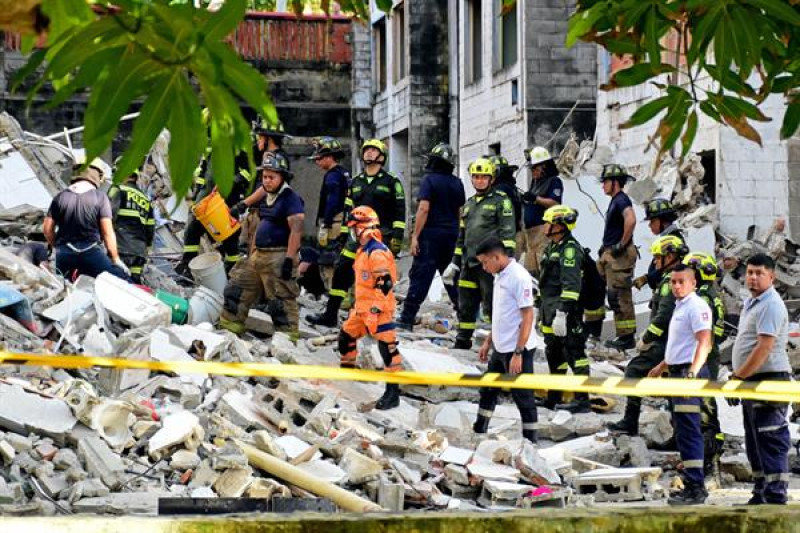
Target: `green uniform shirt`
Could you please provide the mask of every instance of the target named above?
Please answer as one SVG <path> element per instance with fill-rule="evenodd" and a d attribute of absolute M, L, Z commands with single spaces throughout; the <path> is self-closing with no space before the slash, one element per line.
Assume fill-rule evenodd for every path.
<path fill-rule="evenodd" d="M 712 323 L 713 331 L 711 356 L 719 354 L 719 345 L 723 339 L 724 333 L 724 323 L 725 311 L 723 302 L 718 291 L 713 282 L 704 282 L 702 285 L 698 286 L 696 291 L 699 296 L 708 304 L 712 311 Z"/>
<path fill-rule="evenodd" d="M 357 206 L 364 205 L 371 207 L 378 215 L 384 242 L 394 239 L 403 240 L 406 224 L 406 214 L 405 193 L 403 185 L 399 178 L 387 171 L 382 169 L 374 176 L 368 176 L 363 172 L 352 178 L 345 203 L 345 208 L 348 212 Z M 349 231 L 344 224 L 342 228 L 343 233 Z"/>
<path fill-rule="evenodd" d="M 666 345 L 670 320 L 671 320 L 675 305 L 676 300 L 671 290 L 670 283 L 670 272 L 666 272 L 662 274 L 662 278 L 654 292 L 650 302 L 650 323 L 644 334 L 643 339 L 645 343 L 650 343 L 657 342 Z"/>
<path fill-rule="evenodd" d="M 472 267 L 481 264 L 477 258 L 477 248 L 487 237 L 493 234 L 500 238 L 507 249 L 513 251 L 516 245 L 515 240 L 515 220 L 512 202 L 505 193 L 491 188 L 487 193 L 474 195 L 468 200 L 463 209 L 461 218 L 459 235 L 455 252 L 454 261 L 460 266 Z"/>
<path fill-rule="evenodd" d="M 571 234 L 557 243 L 552 242 L 547 246 L 543 254 L 540 269 L 540 285 L 542 324 L 546 327 L 551 325 L 556 311 L 571 312 L 583 312 L 579 307 L 579 300 L 582 287 L 582 273 L 584 258 L 584 252 L 581 246 Z"/>
<path fill-rule="evenodd" d="M 110 187 L 108 194 L 112 207 L 112 220 L 117 238 L 119 252 L 124 254 L 142 257 L 146 257 L 148 248 L 152 245 L 155 229 L 154 211 L 150 200 L 143 192 L 133 185 L 129 184 L 121 184 Z"/>

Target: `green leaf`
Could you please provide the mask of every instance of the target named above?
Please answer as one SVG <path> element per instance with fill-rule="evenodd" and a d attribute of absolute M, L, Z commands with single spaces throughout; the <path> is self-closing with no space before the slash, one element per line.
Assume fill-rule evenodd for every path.
<path fill-rule="evenodd" d="M 800 98 L 794 97 L 789 103 L 786 110 L 783 121 L 780 133 L 781 139 L 786 140 L 793 136 L 797 131 L 800 124 Z"/>
<path fill-rule="evenodd" d="M 21 44 L 21 48 L 20 50 L 23 55 L 27 56 L 33 51 L 38 39 L 38 36 L 26 34 L 22 35 Z"/>
<path fill-rule="evenodd" d="M 778 20 L 786 22 L 795 26 L 800 26 L 800 13 L 785 0 L 744 0 L 744 2 L 764 10 L 767 14 Z"/>
<path fill-rule="evenodd" d="M 169 158 L 170 175 L 173 189 L 178 197 L 183 197 L 191 186 L 194 172 L 206 144 L 205 128 L 202 126 L 200 105 L 193 89 L 185 77 L 181 74 L 172 90 L 173 94 L 173 102 L 167 126 L 170 131 Z"/>
<path fill-rule="evenodd" d="M 579 39 L 583 37 L 592 30 L 599 19 L 605 15 L 604 5 L 598 4 L 585 11 L 578 11 L 569 18 L 568 25 L 568 30 L 566 42 L 567 47 L 572 47 Z"/>
<path fill-rule="evenodd" d="M 245 12 L 247 8 L 247 0 L 226 0 L 222 8 L 211 16 L 208 22 L 201 28 L 200 33 L 204 35 L 207 40 L 212 41 L 217 41 L 225 37 L 235 30 L 237 26 L 244 18 Z"/>
<path fill-rule="evenodd" d="M 17 70 L 13 75 L 11 81 L 11 91 L 15 92 L 24 81 L 40 67 L 44 60 L 46 55 L 46 49 L 37 49 L 28 59 L 24 66 Z"/>
<path fill-rule="evenodd" d="M 654 5 L 648 12 L 646 18 L 646 23 L 643 37 L 644 39 L 650 61 L 657 69 L 661 64 L 661 47 L 659 41 L 661 37 L 659 29 L 658 10 Z"/>
<path fill-rule="evenodd" d="M 88 57 L 105 47 L 118 46 L 127 41 L 124 31 L 112 18 L 106 18 L 90 24 L 81 31 L 72 35 L 68 42 L 63 45 L 58 52 L 48 57 L 48 67 L 45 75 L 54 78 L 61 78 L 83 63 Z"/>
<path fill-rule="evenodd" d="M 393 0 L 376 0 L 376 7 L 381 11 L 385 13 L 390 13 L 393 6 Z"/>
<path fill-rule="evenodd" d="M 77 91 L 91 85 L 112 65 L 118 64 L 125 49 L 121 47 L 100 50 L 85 60 L 77 74 L 71 78 L 69 82 L 55 93 L 45 104 L 45 109 L 53 109 L 61 105 Z"/>
<path fill-rule="evenodd" d="M 717 122 L 722 124 L 722 118 L 715 105 L 712 101 L 708 99 L 700 102 L 700 110 L 705 114 Z"/>
<path fill-rule="evenodd" d="M 617 72 L 611 77 L 610 87 L 624 87 L 638 85 L 652 78 L 665 73 L 675 72 L 675 68 L 668 64 L 655 65 L 651 63 L 639 63 L 628 68 Z"/>
<path fill-rule="evenodd" d="M 258 112 L 263 118 L 275 113 L 274 105 L 269 95 L 265 78 L 254 68 L 240 59 L 227 44 L 220 43 L 207 43 L 206 47 L 210 53 L 218 59 L 222 69 L 224 83 Z"/>
<path fill-rule="evenodd" d="M 723 95 L 721 98 L 725 106 L 735 111 L 735 116 L 744 116 L 750 119 L 765 122 L 771 121 L 771 118 L 767 117 L 757 106 L 740 98 L 727 95 Z"/>
<path fill-rule="evenodd" d="M 643 124 L 647 122 L 653 118 L 666 108 L 672 100 L 672 97 L 668 96 L 663 96 L 661 97 L 646 103 L 637 109 L 633 114 L 620 128 L 628 128 Z"/>
<path fill-rule="evenodd" d="M 686 130 L 681 138 L 682 148 L 682 153 L 681 158 L 685 158 L 688 154 L 690 150 L 696 135 L 698 127 L 698 119 L 697 112 L 693 110 L 690 114 L 687 123 Z"/>
<path fill-rule="evenodd" d="M 43 0 L 41 4 L 43 13 L 49 18 L 50 22 L 48 30 L 48 42 L 52 42 L 60 37 L 62 33 L 76 26 L 80 26 L 93 20 L 94 16 L 86 0 Z"/>
<path fill-rule="evenodd" d="M 730 70 L 721 69 L 712 64 L 706 64 L 705 69 L 713 79 L 717 80 L 723 88 L 738 94 L 752 98 L 756 98 L 756 93 L 752 86 L 751 86 L 736 73 Z"/>
<path fill-rule="evenodd" d="M 714 34 L 714 31 L 721 17 L 722 13 L 721 2 L 714 5 L 706 12 L 698 16 L 694 15 L 690 17 L 690 30 L 692 37 L 687 56 L 687 62 L 692 65 L 697 61 L 698 57 L 705 57 L 707 48 Z"/>

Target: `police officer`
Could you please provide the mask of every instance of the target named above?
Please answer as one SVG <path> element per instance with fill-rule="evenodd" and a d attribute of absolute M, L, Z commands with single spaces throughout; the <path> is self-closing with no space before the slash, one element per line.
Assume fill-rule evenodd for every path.
<path fill-rule="evenodd" d="M 706 364 L 711 380 L 718 380 L 720 355 L 719 346 L 724 339 L 724 323 L 725 311 L 723 302 L 715 283 L 718 273 L 718 266 L 713 256 L 703 252 L 692 252 L 684 258 L 683 263 L 695 271 L 697 285 L 696 292 L 706 303 L 711 308 L 713 329 L 712 346 Z M 701 413 L 701 424 L 705 447 L 704 456 L 704 471 L 707 476 L 711 474 L 717 458 L 722 451 L 724 440 L 724 435 L 721 431 L 716 400 L 712 398 L 704 398 Z"/>
<path fill-rule="evenodd" d="M 455 164 L 455 155 L 452 147 L 445 143 L 439 143 L 428 152 L 425 171 L 418 195 L 418 206 L 411 241 L 411 253 L 414 258 L 409 275 L 410 285 L 398 324 L 400 328 L 411 330 L 420 307 L 425 299 L 436 272 L 443 273 L 449 264 L 454 252 L 459 231 L 460 208 L 465 204 L 465 193 L 462 181 L 452 174 Z M 451 299 L 457 309 L 458 290 L 452 285 L 444 285 Z"/>
<path fill-rule="evenodd" d="M 364 171 L 352 179 L 345 204 L 348 209 L 360 205 L 368 206 L 375 210 L 381 222 L 381 233 L 383 242 L 388 245 L 393 254 L 397 255 L 401 250 L 406 226 L 405 217 L 405 191 L 401 180 L 383 168 L 387 159 L 387 146 L 379 139 L 369 139 L 362 145 L 361 154 Z M 354 280 L 353 263 L 358 247 L 357 241 L 349 236 L 336 263 L 332 283 L 325 311 L 307 318 L 311 324 L 335 327 L 338 322 L 338 311 Z"/>
<path fill-rule="evenodd" d="M 621 165 L 612 164 L 604 166 L 600 179 L 605 194 L 611 198 L 607 213 L 602 245 L 597 263 L 601 276 L 605 279 L 609 305 L 614 313 L 616 338 L 607 340 L 606 346 L 621 350 L 633 348 L 635 344 L 634 337 L 636 325 L 632 296 L 633 273 L 638 254 L 633 242 L 633 235 L 636 223 L 632 202 L 623 189 L 629 179 L 633 179 Z"/>
<path fill-rule="evenodd" d="M 519 167 L 515 165 L 510 165 L 507 159 L 501 155 L 495 155 L 487 157 L 495 166 L 495 178 L 494 187 L 507 195 L 511 201 L 514 209 L 515 227 L 517 233 L 515 239 L 516 245 L 514 257 L 518 259 L 525 250 L 525 239 L 522 211 L 522 199 L 520 191 L 517 187 L 515 174 Z"/>
<path fill-rule="evenodd" d="M 765 254 L 756 254 L 747 260 L 746 281 L 751 297 L 745 300 L 739 320 L 737 337 L 733 349 L 733 371 L 732 380 L 745 380 L 753 387 L 758 387 L 759 382 L 772 380 L 783 381 L 791 380 L 792 370 L 787 353 L 789 319 L 785 303 L 774 287 L 774 260 Z M 753 492 L 748 504 L 786 504 L 789 476 L 788 452 L 791 446 L 791 438 L 787 420 L 788 403 L 741 400 L 744 415 L 745 445 L 754 480 Z M 729 403 L 738 404 L 738 400 L 729 399 Z"/>
<path fill-rule="evenodd" d="M 325 173 L 320 191 L 317 215 L 318 234 L 317 238 L 321 252 L 318 263 L 327 289 L 331 289 L 334 262 L 340 250 L 339 246 L 345 206 L 345 202 L 350 181 L 350 172 L 339 163 L 344 156 L 344 151 L 340 142 L 332 137 L 323 137 L 316 140 L 314 144 L 315 149 L 309 159 L 314 161 Z"/>
<path fill-rule="evenodd" d="M 223 295 L 225 302 L 220 326 L 238 333 L 244 330 L 243 323 L 250 309 L 263 297 L 268 300 L 277 300 L 281 302 L 288 321 L 287 330 L 295 341 L 299 336 L 299 309 L 296 299 L 300 292 L 297 280 L 297 266 L 299 262 L 299 253 L 303 231 L 304 211 L 303 199 L 289 186 L 293 176 L 283 155 L 266 152 L 259 168 L 262 174 L 262 186 L 265 191 L 265 198 L 259 209 L 260 222 L 255 238 L 255 251 L 246 261 L 247 273 L 242 274 L 242 280 L 235 276 L 227 285 Z M 259 278 L 260 285 L 242 283 L 253 278 L 253 273 Z M 244 268 L 235 271 L 244 272 Z"/>
<path fill-rule="evenodd" d="M 146 264 L 149 250 L 152 246 L 155 230 L 155 222 L 152 204 L 149 198 L 137 185 L 138 171 L 127 177 L 120 185 L 115 185 L 110 188 L 108 193 L 112 206 L 113 222 L 118 240 L 119 256 L 128 267 L 134 282 L 140 283 L 143 270 Z"/>
<path fill-rule="evenodd" d="M 677 213 L 673 205 L 669 200 L 661 198 L 656 198 L 647 203 L 645 207 L 645 219 L 653 235 L 659 236 L 672 235 L 684 239 L 683 234 L 680 229 L 675 223 L 677 219 Z M 661 279 L 653 261 L 651 261 L 646 274 L 635 279 L 632 285 L 640 290 L 646 283 L 651 289 L 655 289 Z"/>
<path fill-rule="evenodd" d="M 454 347 L 458 349 L 469 349 L 472 345 L 472 337 L 475 329 L 480 305 L 482 304 L 486 316 L 491 316 L 492 288 L 492 276 L 483 270 L 477 257 L 477 246 L 491 235 L 497 236 L 510 251 L 512 255 L 516 245 L 513 206 L 507 195 L 501 191 L 492 188 L 495 171 L 494 165 L 487 158 L 479 158 L 468 167 L 476 193 L 467 202 L 463 209 L 458 240 L 452 261 L 441 277 L 446 285 L 452 285 L 458 275 L 458 331 Z"/>
<path fill-rule="evenodd" d="M 694 270 L 686 264 L 680 264 L 672 270 L 670 277 L 671 291 L 675 300 L 675 308 L 670 322 L 664 360 L 648 373 L 648 378 L 660 377 L 667 369 L 671 378 L 708 379 L 709 375 L 705 363 L 712 344 L 712 313 L 707 303 L 695 293 L 696 279 Z M 683 489 L 669 497 L 668 503 L 672 505 L 694 505 L 704 503 L 708 495 L 704 485 L 704 448 L 701 427 L 701 397 L 673 397 L 670 402 L 676 443 L 683 465 L 682 475 L 684 483 Z"/>
<path fill-rule="evenodd" d="M 663 361 L 668 337 L 668 328 L 675 305 L 675 300 L 670 287 L 670 274 L 681 262 L 689 251 L 682 240 L 672 235 L 657 238 L 651 245 L 651 252 L 662 277 L 661 281 L 654 291 L 650 303 L 650 322 L 640 341 L 636 345 L 638 353 L 629 363 L 625 371 L 625 378 L 642 378 Z M 641 397 L 629 396 L 626 400 L 625 412 L 622 419 L 607 426 L 613 431 L 634 435 L 638 433 L 639 416 L 641 408 Z"/>
<path fill-rule="evenodd" d="M 396 303 L 393 288 L 397 280 L 396 267 L 393 254 L 381 240 L 379 219 L 375 210 L 367 206 L 358 206 L 351 211 L 347 225 L 359 246 L 354 264 L 355 276 L 355 302 L 348 318 L 343 324 L 338 337 L 338 345 L 341 356 L 340 366 L 346 368 L 356 368 L 357 350 L 357 339 L 366 335 L 376 339 L 387 372 L 394 372 L 402 370 L 402 358 L 397 348 L 394 314 Z M 384 394 L 376 403 L 376 409 L 384 410 L 399 406 L 399 384 L 387 384 Z"/>
<path fill-rule="evenodd" d="M 526 248 L 525 267 L 538 279 L 540 275 L 540 258 L 548 242 L 545 232 L 545 224 L 542 217 L 546 209 L 562 202 L 563 190 L 563 184 L 554 161 L 548 150 L 540 146 L 525 151 L 525 160 L 530 167 L 531 177 L 531 183 L 528 191 L 521 196 L 524 203 L 524 221 Z"/>
<path fill-rule="evenodd" d="M 545 233 L 550 242 L 542 255 L 540 264 L 541 278 L 540 284 L 541 330 L 544 336 L 546 358 L 551 374 L 566 374 L 568 367 L 576 375 L 589 375 L 589 361 L 585 353 L 585 334 L 583 328 L 583 310 L 580 300 L 584 251 L 571 232 L 576 227 L 578 212 L 564 204 L 548 208 L 544 213 Z M 545 406 L 551 409 L 557 408 L 577 413 L 589 412 L 590 408 L 588 393 L 576 393 L 574 402 L 558 405 L 562 396 L 560 391 L 549 391 Z"/>

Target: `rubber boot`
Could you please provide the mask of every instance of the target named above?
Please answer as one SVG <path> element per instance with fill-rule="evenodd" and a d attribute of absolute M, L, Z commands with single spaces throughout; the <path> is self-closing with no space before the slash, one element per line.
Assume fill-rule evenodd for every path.
<path fill-rule="evenodd" d="M 621 351 L 631 349 L 633 349 L 636 345 L 634 334 L 629 334 L 625 335 L 619 336 L 614 339 L 610 339 L 605 342 L 605 347 L 616 349 Z"/>
<path fill-rule="evenodd" d="M 568 403 L 564 403 L 556 405 L 556 410 L 564 410 L 574 414 L 583 413 L 587 413 L 591 411 L 591 405 L 588 397 L 584 397 L 580 398 L 576 396 L 572 401 Z"/>
<path fill-rule="evenodd" d="M 462 349 L 467 350 L 471 349 L 473 344 L 471 339 L 456 338 L 456 339 L 453 345 L 453 349 Z"/>
<path fill-rule="evenodd" d="M 623 417 L 622 419 L 616 422 L 607 425 L 609 431 L 616 433 L 620 433 L 630 435 L 638 435 L 638 420 L 630 420 L 629 418 Z"/>
<path fill-rule="evenodd" d="M 381 398 L 376 403 L 375 408 L 379 410 L 388 410 L 399 406 L 400 395 L 399 384 L 387 384 L 385 391 Z"/>
<path fill-rule="evenodd" d="M 529 441 L 534 444 L 536 444 L 538 439 L 537 435 L 537 431 L 533 429 L 529 429 L 531 430 L 523 430 L 522 432 L 523 438 L 527 439 Z"/>
<path fill-rule="evenodd" d="M 707 500 L 708 494 L 704 486 L 687 484 L 684 489 L 670 496 L 668 500 L 669 505 L 681 506 L 684 505 L 701 505 Z"/>
<path fill-rule="evenodd" d="M 477 434 L 483 434 L 487 433 L 489 425 L 491 419 L 489 417 L 478 415 L 473 425 L 473 431 Z"/>
<path fill-rule="evenodd" d="M 338 296 L 329 296 L 324 313 L 308 315 L 306 319 L 312 325 L 329 327 L 334 328 L 338 326 L 338 311 L 341 305 L 342 298 Z"/>

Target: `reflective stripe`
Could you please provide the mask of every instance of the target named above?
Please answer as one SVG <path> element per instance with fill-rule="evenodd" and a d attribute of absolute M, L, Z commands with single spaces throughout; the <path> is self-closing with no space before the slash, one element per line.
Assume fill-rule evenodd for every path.
<path fill-rule="evenodd" d="M 141 266 L 131 266 L 133 267 L 129 267 L 130 272 L 134 274 L 141 274 L 143 270 L 143 267 Z"/>
<path fill-rule="evenodd" d="M 769 474 L 764 477 L 766 482 L 781 481 L 789 481 L 790 477 L 789 473 L 777 473 L 773 474 Z"/>
<path fill-rule="evenodd" d="M 568 363 L 565 362 L 563 363 L 557 367 L 557 370 L 562 370 L 566 371 L 569 367 Z"/>
<path fill-rule="evenodd" d="M 463 249 L 459 247 L 455 249 L 454 255 L 458 255 L 459 256 L 463 255 Z"/>
<path fill-rule="evenodd" d="M 199 252 L 200 248 L 199 244 L 197 245 L 184 245 L 183 249 L 185 253 L 186 252 Z"/>
<path fill-rule="evenodd" d="M 343 256 L 351 259 L 355 259 L 356 255 L 356 252 L 350 251 L 346 249 L 345 248 L 342 252 L 342 254 Z"/>
<path fill-rule="evenodd" d="M 491 418 L 493 415 L 493 410 L 491 410 L 479 408 L 478 411 L 478 416 L 482 416 L 486 418 Z"/>
<path fill-rule="evenodd" d="M 406 227 L 406 223 L 402 221 L 394 221 L 392 225 L 393 228 L 396 229 L 405 229 Z"/>
<path fill-rule="evenodd" d="M 352 199 L 350 198 L 346 198 L 345 201 L 345 205 L 348 206 L 353 207 L 354 205 L 354 203 Z"/>
<path fill-rule="evenodd" d="M 594 318 L 597 317 L 604 318 L 606 313 L 606 311 L 605 307 L 604 307 L 594 310 L 586 310 L 584 313 L 585 317 L 590 317 Z"/>
<path fill-rule="evenodd" d="M 631 328 L 635 329 L 636 327 L 636 321 L 634 320 L 615 320 L 615 323 L 616 327 L 621 328 Z"/>
<path fill-rule="evenodd" d="M 723 336 L 724 332 L 724 329 L 720 327 L 714 327 L 713 330 L 715 335 L 718 336 Z"/>
<path fill-rule="evenodd" d="M 762 479 L 764 478 L 764 474 L 763 471 L 757 471 L 753 470 L 752 473 L 753 477 L 756 479 Z"/>
<path fill-rule="evenodd" d="M 241 255 L 237 254 L 238 255 L 229 255 L 225 256 L 224 260 L 227 262 L 236 262 L 240 260 L 241 259 Z"/>
<path fill-rule="evenodd" d="M 476 328 L 476 323 L 466 322 L 460 322 L 458 325 L 459 329 L 470 330 L 475 330 Z"/>
<path fill-rule="evenodd" d="M 704 466 L 704 462 L 701 458 L 700 460 L 687 460 L 683 461 L 683 464 L 684 468 L 703 468 Z"/>
<path fill-rule="evenodd" d="M 141 218 L 141 216 L 139 212 L 135 210 L 131 209 L 119 209 L 116 213 L 120 216 L 125 216 L 132 217 Z"/>
<path fill-rule="evenodd" d="M 336 289 L 332 289 L 329 291 L 329 295 L 335 297 L 346 298 L 347 296 L 347 291 L 343 290 Z"/>
<path fill-rule="evenodd" d="M 155 219 L 151 218 L 149 218 L 143 223 L 146 225 L 150 226 L 154 226 L 155 224 Z"/>
<path fill-rule="evenodd" d="M 522 429 L 525 430 L 535 430 L 537 424 L 533 422 L 528 422 L 530 423 L 522 423 Z"/>
<path fill-rule="evenodd" d="M 647 329 L 647 331 L 657 336 L 659 336 L 663 335 L 663 330 L 652 324 L 650 324 Z"/>
<path fill-rule="evenodd" d="M 346 225 L 342 225 L 341 228 L 340 232 L 341 234 L 345 234 L 349 233 L 350 230 L 349 229 Z"/>
<path fill-rule="evenodd" d="M 553 334 L 554 332 L 553 328 L 549 326 L 543 325 L 542 324 L 541 329 L 542 333 L 549 334 Z"/>
<path fill-rule="evenodd" d="M 579 359 L 575 361 L 575 367 L 577 368 L 582 367 L 586 367 L 590 366 L 590 360 L 586 358 L 582 358 L 584 359 Z"/>
<path fill-rule="evenodd" d="M 678 413 L 701 413 L 700 405 L 684 404 L 675 404 L 673 408 L 673 412 Z"/>
<path fill-rule="evenodd" d="M 764 432 L 775 431 L 783 428 L 786 427 L 786 424 L 781 424 L 777 425 L 767 426 L 757 428 L 758 432 L 760 433 Z"/>
<path fill-rule="evenodd" d="M 461 280 L 461 278 L 458 282 L 458 287 L 470 289 L 478 289 L 478 284 L 475 282 L 467 280 Z"/>
<path fill-rule="evenodd" d="M 516 242 L 513 240 L 503 240 L 502 243 L 505 247 L 511 249 L 515 249 L 516 247 Z"/>
<path fill-rule="evenodd" d="M 561 296 L 561 298 L 570 300 L 574 300 L 576 301 L 578 300 L 580 295 L 578 292 L 570 291 L 562 291 Z"/>

